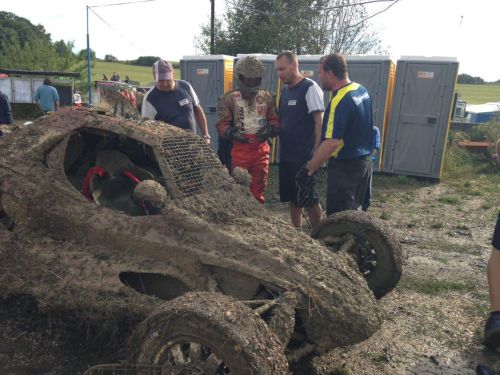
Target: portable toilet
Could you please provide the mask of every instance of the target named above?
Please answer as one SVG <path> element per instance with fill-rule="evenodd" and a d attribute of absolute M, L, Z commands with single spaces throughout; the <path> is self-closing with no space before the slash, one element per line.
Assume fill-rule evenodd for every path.
<path fill-rule="evenodd" d="M 213 149 L 217 152 L 218 146 L 218 137 L 216 129 L 217 111 L 217 105 L 219 97 L 221 97 L 228 91 L 232 90 L 233 84 L 233 71 L 234 57 L 225 55 L 207 55 L 205 56 L 184 56 L 180 61 L 181 79 L 188 81 L 194 88 L 207 119 L 207 123 Z"/>
<path fill-rule="evenodd" d="M 380 130 L 381 142 L 381 150 L 378 154 L 373 166 L 373 171 L 379 171 L 382 158 L 385 134 L 388 121 L 395 76 L 395 66 L 389 56 L 346 56 L 348 73 L 350 80 L 358 83 L 366 88 L 372 100 L 373 123 Z"/>
<path fill-rule="evenodd" d="M 262 82 L 262 87 L 267 90 L 276 95 L 279 91 L 279 79 L 276 73 L 275 68 L 275 62 L 277 55 L 267 54 L 252 53 L 250 54 L 237 54 L 235 61 L 235 65 L 239 59 L 248 56 L 253 56 L 262 62 L 265 68 L 265 73 Z M 237 77 L 234 77 L 234 82 L 233 87 L 237 87 L 236 85 L 237 81 Z"/>
<path fill-rule="evenodd" d="M 382 172 L 411 175 L 437 179 L 441 177 L 450 120 L 458 71 L 458 61 L 452 57 L 402 57 L 397 63 L 396 78 L 389 125 L 387 129 L 383 157 Z"/>

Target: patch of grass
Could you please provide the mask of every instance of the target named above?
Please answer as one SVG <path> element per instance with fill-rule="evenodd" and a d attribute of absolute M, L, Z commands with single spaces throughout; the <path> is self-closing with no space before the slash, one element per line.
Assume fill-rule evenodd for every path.
<path fill-rule="evenodd" d="M 390 215 L 389 213 L 384 211 L 384 212 L 381 213 L 379 217 L 380 219 L 385 220 L 389 220 L 391 216 Z"/>
<path fill-rule="evenodd" d="M 410 176 L 402 175 L 373 175 L 373 183 L 375 187 L 393 187 L 408 186 L 412 186 L 416 185 L 420 183 L 417 179 Z"/>
<path fill-rule="evenodd" d="M 405 192 L 399 197 L 399 201 L 406 204 L 414 202 L 415 198 L 415 196 L 414 192 L 410 191 L 411 192 Z"/>
<path fill-rule="evenodd" d="M 454 195 L 447 195 L 449 194 L 439 197 L 438 200 L 439 202 L 447 204 L 457 204 L 460 202 L 460 198 L 458 196 Z"/>
<path fill-rule="evenodd" d="M 457 84 L 456 90 L 461 94 L 462 99 L 467 101 L 467 103 L 476 104 L 480 104 L 488 102 L 495 102 L 500 100 L 500 85 L 496 84 L 485 84 L 481 85 L 473 84 Z"/>
<path fill-rule="evenodd" d="M 473 254 L 475 255 L 480 253 L 480 249 L 476 247 L 471 247 L 470 245 L 462 244 L 458 244 L 441 239 L 434 239 L 424 244 L 427 249 L 440 251 L 444 253 L 452 253 Z"/>
<path fill-rule="evenodd" d="M 331 370 L 329 370 L 328 375 L 352 375 L 352 372 L 349 370 L 348 369 L 338 366 Z"/>
<path fill-rule="evenodd" d="M 475 180 L 479 174 L 495 174 L 497 171 L 489 151 L 477 153 L 460 148 L 453 143 L 447 147 L 446 153 L 444 161 L 443 180 L 448 181 L 457 186 L 467 189 L 462 183 L 462 181 Z"/>
<path fill-rule="evenodd" d="M 444 222 L 440 221 L 433 221 L 430 223 L 430 227 L 433 229 L 442 229 L 444 226 L 445 225 Z"/>
<path fill-rule="evenodd" d="M 445 256 L 442 256 L 437 254 L 433 254 L 432 258 L 437 261 L 443 264 L 449 264 L 450 262 L 450 258 Z"/>
<path fill-rule="evenodd" d="M 432 279 L 425 279 L 413 278 L 407 277 L 409 278 L 403 278 L 398 284 L 397 288 L 404 289 L 412 290 L 421 293 L 430 295 L 434 295 L 441 294 L 449 292 L 472 292 L 477 289 L 475 283 L 471 282 L 460 282 L 444 280 Z"/>
<path fill-rule="evenodd" d="M 482 209 L 487 210 L 493 207 L 491 203 L 486 202 L 482 204 L 481 207 Z"/>

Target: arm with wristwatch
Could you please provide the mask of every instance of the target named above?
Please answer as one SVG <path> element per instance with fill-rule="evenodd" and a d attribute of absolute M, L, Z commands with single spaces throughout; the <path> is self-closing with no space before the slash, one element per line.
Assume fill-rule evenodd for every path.
<path fill-rule="evenodd" d="M 194 112 L 196 119 L 198 125 L 203 135 L 202 136 L 206 143 L 209 144 L 211 143 L 211 138 L 208 131 L 207 120 L 202 108 L 199 106 L 194 106 Z"/>

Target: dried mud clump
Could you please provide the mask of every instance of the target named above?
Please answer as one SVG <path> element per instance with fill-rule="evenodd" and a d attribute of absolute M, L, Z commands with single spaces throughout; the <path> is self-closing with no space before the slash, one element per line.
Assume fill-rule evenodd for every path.
<path fill-rule="evenodd" d="M 157 182 L 153 180 L 145 180 L 138 183 L 134 189 L 133 194 L 135 200 L 141 201 L 145 201 L 149 202 L 152 206 L 156 208 L 160 208 L 164 207 L 169 198 L 166 190 Z"/>

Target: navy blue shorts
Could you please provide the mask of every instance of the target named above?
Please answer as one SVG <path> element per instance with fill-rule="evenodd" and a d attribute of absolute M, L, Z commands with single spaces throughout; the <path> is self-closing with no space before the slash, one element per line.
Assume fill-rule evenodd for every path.
<path fill-rule="evenodd" d="M 282 161 L 280 161 L 279 166 L 279 186 L 280 202 L 291 202 L 297 205 L 297 197 L 298 193 L 296 184 L 295 179 L 296 174 L 303 165 L 304 164 Z"/>
<path fill-rule="evenodd" d="M 279 184 L 280 202 L 292 202 L 295 206 L 300 207 L 298 200 L 298 190 L 295 179 L 298 171 L 305 165 L 305 162 L 303 163 L 280 161 L 279 166 Z M 310 198 L 312 199 L 312 205 L 319 203 L 319 196 L 316 188 L 316 184 L 312 185 L 312 190 Z"/>
<path fill-rule="evenodd" d="M 499 212 L 496 225 L 494 231 L 492 242 L 493 247 L 496 249 L 500 251 L 500 212 Z"/>

